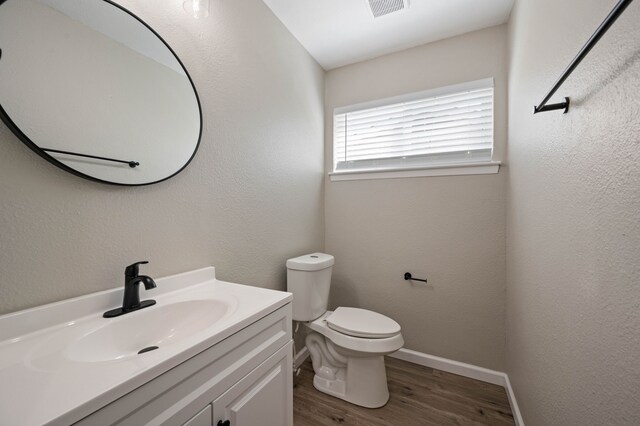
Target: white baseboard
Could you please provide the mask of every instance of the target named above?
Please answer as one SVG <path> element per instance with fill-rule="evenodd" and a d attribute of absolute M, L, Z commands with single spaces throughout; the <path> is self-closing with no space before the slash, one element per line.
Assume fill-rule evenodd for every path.
<path fill-rule="evenodd" d="M 395 358 L 447 372 L 482 381 L 502 386 L 505 384 L 504 377 L 504 373 L 476 366 L 431 355 L 403 348 L 388 356 Z"/>
<path fill-rule="evenodd" d="M 515 394 L 511 385 L 508 375 L 504 372 L 505 380 L 505 384 L 504 386 L 507 392 L 508 397 L 514 419 L 516 426 L 524 426 L 524 422 L 519 409 L 515 396 Z"/>
<path fill-rule="evenodd" d="M 310 355 L 310 353 L 307 347 L 305 345 L 299 352 L 295 354 L 294 359 L 294 369 L 297 370 L 302 364 Z"/>
<path fill-rule="evenodd" d="M 398 351 L 389 355 L 390 357 L 425 366 L 454 374 L 497 385 L 504 387 L 506 391 L 516 426 L 525 426 L 508 376 L 506 373 L 488 369 L 481 367 L 427 354 L 403 348 Z"/>

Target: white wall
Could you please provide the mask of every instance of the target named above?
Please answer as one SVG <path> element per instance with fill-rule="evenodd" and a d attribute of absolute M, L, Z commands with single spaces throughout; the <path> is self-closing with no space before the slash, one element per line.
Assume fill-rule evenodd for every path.
<path fill-rule="evenodd" d="M 558 92 L 558 99 L 570 95 L 573 104 L 568 114 L 550 112 L 533 116 L 532 110 L 615 4 L 614 0 L 518 0 L 510 22 L 509 126 L 507 300 L 507 367 L 526 425 L 640 425 L 640 171 L 640 4 L 634 2 Z"/>
<path fill-rule="evenodd" d="M 214 264 L 221 279 L 284 290 L 286 258 L 323 248 L 323 71 L 260 0 L 223 0 L 213 2 L 209 19 L 195 20 L 182 10 L 182 2 L 150 2 L 139 0 L 124 0 L 120 3 L 140 16 L 163 36 L 183 61 L 194 80 L 202 102 L 204 129 L 200 150 L 191 165 L 175 178 L 155 186 L 136 188 L 111 187 L 83 180 L 48 164 L 22 144 L 4 125 L 0 126 L 0 314 L 82 294 L 123 285 L 123 267 L 136 260 L 151 260 L 143 272 L 157 277 Z"/>
<path fill-rule="evenodd" d="M 401 324 L 407 348 L 495 369 L 503 369 L 504 342 L 505 270 L 505 173 L 494 175 L 459 176 L 332 182 L 327 179 L 325 189 L 326 251 L 336 256 L 331 298 L 333 306 L 354 306 L 371 309 L 390 316 Z M 325 169 L 331 171 L 332 147 L 332 110 L 337 107 L 489 77 L 495 77 L 495 160 L 503 159 L 505 151 L 507 124 L 507 31 L 503 25 L 411 49 L 327 72 L 326 84 L 325 131 L 326 136 Z M 429 286 L 413 285 L 401 279 L 406 270 L 418 277 L 428 276 Z"/>

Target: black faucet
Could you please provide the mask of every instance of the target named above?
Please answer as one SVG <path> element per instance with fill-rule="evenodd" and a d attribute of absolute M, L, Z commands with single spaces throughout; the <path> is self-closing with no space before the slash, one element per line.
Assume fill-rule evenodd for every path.
<path fill-rule="evenodd" d="M 143 275 L 139 275 L 139 264 L 148 264 L 148 261 L 141 261 L 128 266 L 125 270 L 125 288 L 123 302 L 123 307 L 108 311 L 103 314 L 103 317 L 108 318 L 116 317 L 127 313 L 135 311 L 154 305 L 157 302 L 154 300 L 146 300 L 141 302 L 139 296 L 139 284 L 143 283 L 146 290 L 152 289 L 156 287 L 156 283 L 152 278 Z"/>

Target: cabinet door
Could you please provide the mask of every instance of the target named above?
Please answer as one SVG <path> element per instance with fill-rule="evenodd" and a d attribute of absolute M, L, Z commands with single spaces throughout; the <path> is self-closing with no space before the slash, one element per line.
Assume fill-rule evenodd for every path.
<path fill-rule="evenodd" d="M 212 407 L 210 403 L 206 408 L 201 411 L 196 415 L 184 424 L 184 426 L 212 426 L 213 422 L 212 421 Z"/>
<path fill-rule="evenodd" d="M 256 368 L 221 396 L 213 402 L 214 425 L 223 424 L 228 420 L 231 426 L 255 426 L 260 425 L 293 426 L 292 342 L 290 342 Z"/>

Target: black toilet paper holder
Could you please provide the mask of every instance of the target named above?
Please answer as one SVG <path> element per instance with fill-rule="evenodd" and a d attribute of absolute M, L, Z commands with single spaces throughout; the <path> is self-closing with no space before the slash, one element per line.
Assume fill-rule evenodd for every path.
<path fill-rule="evenodd" d="M 427 283 L 427 279 L 422 279 L 414 278 L 410 272 L 405 272 L 404 275 L 404 280 L 418 281 L 422 282 Z"/>

